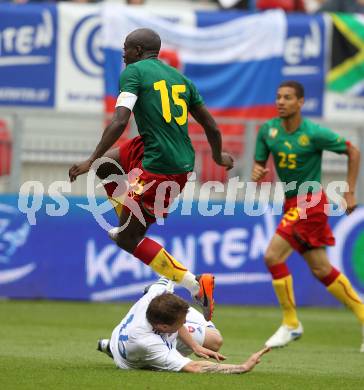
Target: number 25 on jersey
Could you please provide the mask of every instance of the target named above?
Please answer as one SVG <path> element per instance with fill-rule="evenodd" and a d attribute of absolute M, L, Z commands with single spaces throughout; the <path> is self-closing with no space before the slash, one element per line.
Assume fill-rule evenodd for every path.
<path fill-rule="evenodd" d="M 297 159 L 296 161 L 297 155 L 295 154 L 290 153 L 288 154 L 284 152 L 278 152 L 278 155 L 280 159 L 278 166 L 281 168 L 295 169 L 297 166 Z"/>
<path fill-rule="evenodd" d="M 169 94 L 165 80 L 161 80 L 153 84 L 154 90 L 159 91 L 160 93 L 162 109 L 162 113 L 163 117 L 167 123 L 170 123 L 172 119 L 171 110 L 170 99 Z M 179 117 L 174 117 L 175 121 L 180 125 L 186 124 L 188 111 L 186 102 L 178 94 L 186 92 L 186 85 L 182 84 L 180 85 L 172 85 L 171 89 L 172 91 L 172 97 L 174 105 L 182 107 L 182 113 Z"/>

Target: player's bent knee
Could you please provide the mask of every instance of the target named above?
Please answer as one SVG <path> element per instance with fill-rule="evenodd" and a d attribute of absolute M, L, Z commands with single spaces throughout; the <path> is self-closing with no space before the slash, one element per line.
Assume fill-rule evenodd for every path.
<path fill-rule="evenodd" d="M 107 178 L 112 174 L 121 175 L 122 173 L 118 167 L 111 163 L 104 163 L 100 165 L 96 172 L 96 174 L 98 177 L 98 178 L 102 180 Z"/>
<path fill-rule="evenodd" d="M 97 177 L 102 180 L 107 178 L 109 175 L 109 173 L 107 169 L 102 165 L 97 169 L 96 173 Z"/>
<path fill-rule="evenodd" d="M 315 277 L 320 280 L 321 280 L 330 274 L 331 270 L 331 268 L 327 269 L 326 267 L 312 267 L 310 268 L 313 275 Z"/>
<path fill-rule="evenodd" d="M 214 343 L 213 347 L 216 347 L 213 350 L 216 352 L 220 350 L 223 344 L 223 338 L 220 334 L 216 334 L 215 338 L 214 339 Z"/>
<path fill-rule="evenodd" d="M 273 265 L 279 263 L 280 260 L 277 257 L 272 251 L 267 251 L 264 256 L 264 260 L 267 267 L 268 265 L 268 267 Z"/>
<path fill-rule="evenodd" d="M 216 352 L 219 351 L 223 344 L 223 338 L 220 333 L 216 330 L 207 328 L 204 342 L 203 346 Z"/>

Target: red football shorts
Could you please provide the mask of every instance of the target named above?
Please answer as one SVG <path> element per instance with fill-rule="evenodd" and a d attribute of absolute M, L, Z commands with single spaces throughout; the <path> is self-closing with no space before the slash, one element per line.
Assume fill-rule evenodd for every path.
<path fill-rule="evenodd" d="M 125 173 L 129 175 L 128 179 L 131 189 L 128 193 L 129 201 L 133 204 L 137 203 L 146 221 L 153 224 L 157 218 L 166 218 L 168 214 L 168 208 L 179 194 L 183 190 L 188 178 L 189 172 L 178 174 L 160 174 L 149 172 L 142 167 L 142 161 L 144 154 L 144 145 L 140 135 L 121 144 L 119 149 L 120 163 Z M 125 202 L 123 207 L 137 216 L 132 207 L 129 207 Z"/>
<path fill-rule="evenodd" d="M 292 247 L 301 254 L 311 249 L 322 247 L 335 245 L 335 239 L 328 223 L 328 217 L 325 212 L 325 205 L 329 205 L 325 192 L 321 192 L 313 194 L 302 195 L 286 199 L 284 206 L 284 215 L 276 231 L 282 238 L 289 242 Z M 307 206 L 308 202 L 317 203 L 315 206 Z M 307 214 L 307 218 L 302 217 Z"/>

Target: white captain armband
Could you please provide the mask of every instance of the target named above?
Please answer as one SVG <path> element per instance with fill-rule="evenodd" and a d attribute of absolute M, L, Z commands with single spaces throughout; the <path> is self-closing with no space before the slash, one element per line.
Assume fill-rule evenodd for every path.
<path fill-rule="evenodd" d="M 128 92 L 121 92 L 118 97 L 116 103 L 115 107 L 123 106 L 131 110 L 132 111 L 135 104 L 138 98 L 138 96 L 132 93 Z"/>

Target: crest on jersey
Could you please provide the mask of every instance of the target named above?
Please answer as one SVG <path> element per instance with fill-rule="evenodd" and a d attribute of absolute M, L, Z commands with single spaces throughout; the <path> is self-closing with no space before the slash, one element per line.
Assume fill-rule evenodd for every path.
<path fill-rule="evenodd" d="M 310 140 L 308 136 L 305 134 L 301 135 L 298 139 L 298 141 L 299 145 L 304 146 L 308 146 L 310 144 Z"/>
<path fill-rule="evenodd" d="M 278 133 L 278 129 L 276 128 L 270 128 L 269 131 L 269 135 L 271 138 L 275 138 L 276 137 Z"/>

